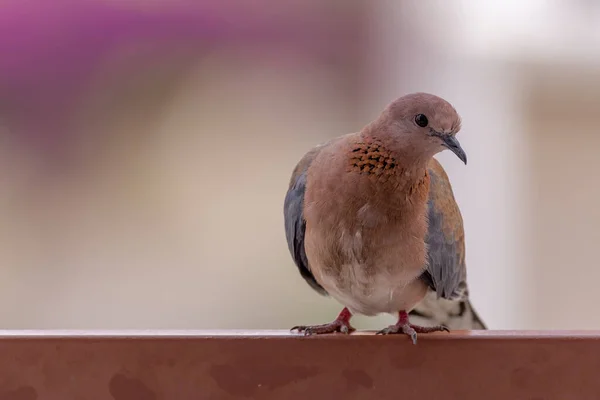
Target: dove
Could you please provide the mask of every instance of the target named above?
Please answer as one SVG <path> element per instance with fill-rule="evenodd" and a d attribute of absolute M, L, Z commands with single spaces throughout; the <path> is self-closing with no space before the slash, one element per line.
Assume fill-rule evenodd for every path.
<path fill-rule="evenodd" d="M 431 292 L 438 298 L 454 301 L 464 300 L 467 295 L 464 232 L 462 217 L 446 173 L 434 156 L 441 151 L 450 150 L 466 165 L 467 156 L 456 137 L 461 128 L 461 119 L 454 107 L 446 100 L 429 93 L 413 93 L 401 97 L 392 102 L 371 122 L 358 132 L 339 136 L 313 148 L 304 155 L 293 170 L 284 202 L 284 225 L 289 251 L 302 278 L 318 293 L 330 296 L 344 306 L 334 321 L 325 324 L 296 326 L 291 329 L 305 334 L 352 333 L 355 329 L 350 322 L 354 314 L 369 316 L 387 313 L 397 316 L 397 322 L 377 332 L 381 334 L 407 334 L 416 344 L 417 334 L 449 330 L 445 325 L 419 326 L 410 322 L 408 313 Z"/>

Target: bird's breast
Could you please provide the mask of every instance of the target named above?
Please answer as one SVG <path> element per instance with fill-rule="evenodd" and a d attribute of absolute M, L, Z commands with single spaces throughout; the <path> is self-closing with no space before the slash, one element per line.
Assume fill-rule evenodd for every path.
<path fill-rule="evenodd" d="M 337 300 L 358 312 L 368 315 L 396 310 L 399 305 L 410 303 L 415 296 L 415 289 L 420 294 L 420 285 L 414 287 L 413 282 L 423 271 L 425 264 L 425 244 L 424 239 L 426 227 L 425 219 L 413 214 L 400 215 L 396 213 L 389 213 L 369 203 L 365 203 L 348 214 L 344 213 L 341 207 L 324 208 L 307 213 L 307 225 L 305 247 L 311 269 L 318 282 Z"/>

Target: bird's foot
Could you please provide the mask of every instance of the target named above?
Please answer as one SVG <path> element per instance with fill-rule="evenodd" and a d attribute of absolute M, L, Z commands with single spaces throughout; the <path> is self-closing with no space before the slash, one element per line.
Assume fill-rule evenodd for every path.
<path fill-rule="evenodd" d="M 305 336 L 316 334 L 326 334 L 340 332 L 344 334 L 348 334 L 356 330 L 350 325 L 351 312 L 345 307 L 335 320 L 329 323 L 318 325 L 301 325 L 291 328 L 291 331 L 296 331 L 300 333 L 304 333 Z"/>
<path fill-rule="evenodd" d="M 342 322 L 338 320 L 333 320 L 335 321 L 329 323 L 318 325 L 302 325 L 293 327 L 290 331 L 297 331 L 307 336 L 315 334 L 324 334 L 340 332 L 340 333 L 349 334 L 355 330 L 352 326 L 347 323 Z"/>
<path fill-rule="evenodd" d="M 399 334 L 405 334 L 411 337 L 413 344 L 417 344 L 417 333 L 424 333 L 439 332 L 444 331 L 449 332 L 449 330 L 446 326 L 440 325 L 433 326 L 429 327 L 425 327 L 412 324 L 408 321 L 408 314 L 404 311 L 400 311 L 399 319 L 397 323 L 381 330 L 377 332 L 378 335 Z"/>

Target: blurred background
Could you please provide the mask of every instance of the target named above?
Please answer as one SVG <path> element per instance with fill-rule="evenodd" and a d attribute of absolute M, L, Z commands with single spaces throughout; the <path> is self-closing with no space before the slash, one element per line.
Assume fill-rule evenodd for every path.
<path fill-rule="evenodd" d="M 594 311 L 596 283 L 600 278 L 595 246 L 600 238 L 600 184 L 593 174 L 600 169 L 600 4 L 587 0 L 424 1 L 376 0 L 210 1 L 162 0 L 2 0 L 0 12 L 0 328 L 288 328 L 295 324 L 327 322 L 335 316 L 341 305 L 312 291 L 298 275 L 285 243 L 282 206 L 290 174 L 298 159 L 312 146 L 335 136 L 361 129 L 395 98 L 413 91 L 433 92 L 454 104 L 464 120 L 460 138 L 470 158 L 466 167 L 449 153 L 438 156 L 450 176 L 466 225 L 469 280 L 473 304 L 491 329 L 555 329 L 600 328 L 600 315 Z M 391 316 L 355 319 L 357 328 L 379 328 L 393 320 Z"/>

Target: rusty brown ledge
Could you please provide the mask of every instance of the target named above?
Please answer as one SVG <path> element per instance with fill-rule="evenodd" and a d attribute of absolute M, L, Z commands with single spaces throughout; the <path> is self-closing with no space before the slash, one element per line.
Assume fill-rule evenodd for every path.
<path fill-rule="evenodd" d="M 304 337 L 284 331 L 149 331 L 0 331 L 0 400 L 71 399 L 161 400 L 166 399 L 336 399 L 441 399 L 492 400 L 496 399 L 561 400 L 600 399 L 600 331 L 461 331 L 421 335 L 416 346 L 403 336 L 376 336 L 371 332 L 360 332 L 350 336 L 340 335 Z"/>

